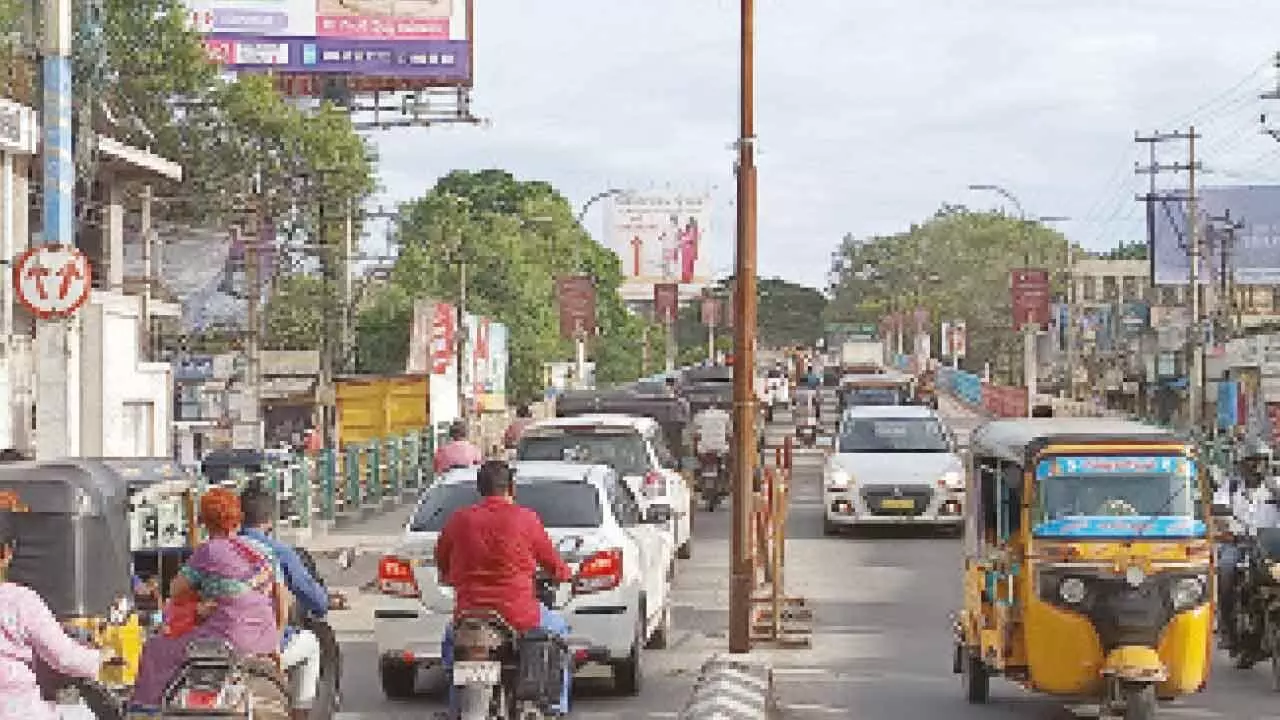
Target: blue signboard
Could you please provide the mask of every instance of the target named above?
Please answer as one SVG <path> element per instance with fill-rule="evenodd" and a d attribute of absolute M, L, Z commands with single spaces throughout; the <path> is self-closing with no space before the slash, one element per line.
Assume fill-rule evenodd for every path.
<path fill-rule="evenodd" d="M 1065 476 L 1135 475 L 1170 474 L 1185 472 L 1190 464 L 1186 459 L 1174 456 L 1070 456 L 1041 461 L 1037 473 L 1038 477 Z"/>
<path fill-rule="evenodd" d="M 1074 516 L 1046 521 L 1035 526 L 1034 534 L 1043 537 L 1081 538 L 1079 539 L 1140 536 L 1155 538 L 1180 538 L 1202 536 L 1205 532 L 1205 523 L 1191 516 Z"/>
<path fill-rule="evenodd" d="M 1218 386 L 1217 411 L 1217 419 L 1218 429 L 1229 430 L 1235 427 L 1237 423 L 1239 400 L 1239 383 L 1235 381 L 1221 381 Z"/>

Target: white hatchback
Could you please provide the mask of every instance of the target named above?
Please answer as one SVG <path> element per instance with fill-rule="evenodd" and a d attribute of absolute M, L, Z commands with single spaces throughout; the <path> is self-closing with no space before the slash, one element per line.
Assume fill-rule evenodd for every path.
<path fill-rule="evenodd" d="M 670 525 L 677 557 L 688 560 L 692 555 L 692 524 L 693 492 L 678 468 L 678 461 L 668 448 L 660 425 L 652 418 L 626 415 L 600 414 L 551 419 L 536 422 L 525 430 L 517 447 L 516 458 L 523 461 L 565 461 L 604 464 L 616 469 L 646 511 L 655 506 L 666 505 L 672 517 Z"/>
<path fill-rule="evenodd" d="M 576 665 L 601 664 L 610 666 L 618 692 L 635 695 L 641 686 L 641 650 L 665 647 L 670 633 L 671 611 L 670 583 L 665 562 L 672 552 L 666 508 L 658 507 L 643 517 L 639 502 L 611 468 L 605 466 L 547 462 L 514 463 L 517 482 L 517 502 L 536 511 L 575 574 L 572 598 L 562 610 L 570 626 L 570 642 Z M 389 698 L 413 696 L 419 669 L 441 666 L 441 640 L 453 613 L 454 589 L 440 583 L 435 567 L 434 550 L 439 533 L 453 511 L 477 502 L 476 468 L 452 470 L 424 492 L 397 551 L 380 559 L 377 579 L 381 597 L 373 615 L 382 689 Z"/>

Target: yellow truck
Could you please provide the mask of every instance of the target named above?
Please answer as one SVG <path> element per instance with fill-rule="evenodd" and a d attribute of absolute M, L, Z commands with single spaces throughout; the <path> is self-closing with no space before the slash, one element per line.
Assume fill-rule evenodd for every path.
<path fill-rule="evenodd" d="M 363 444 L 375 440 L 422 430 L 429 427 L 429 375 L 406 374 L 385 376 L 353 376 L 336 379 L 337 443 L 340 448 L 352 444 Z"/>

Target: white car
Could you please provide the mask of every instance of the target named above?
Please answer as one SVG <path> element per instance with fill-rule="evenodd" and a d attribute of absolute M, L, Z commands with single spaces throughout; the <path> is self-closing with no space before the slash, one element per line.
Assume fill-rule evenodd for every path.
<path fill-rule="evenodd" d="M 613 470 L 607 466 L 546 462 L 515 463 L 517 502 L 536 511 L 575 574 L 572 599 L 560 611 L 568 620 L 576 665 L 603 664 L 610 666 L 618 692 L 635 695 L 640 687 L 642 649 L 665 647 L 670 634 L 671 612 L 670 580 L 665 563 L 672 551 L 666 508 L 656 507 L 649 516 L 643 516 L 638 501 Z M 454 593 L 438 579 L 433 552 L 440 532 L 453 511 L 479 501 L 475 467 L 450 471 L 424 492 L 396 551 L 380 560 L 377 581 L 381 596 L 373 615 L 382 689 L 389 698 L 405 698 L 415 694 L 418 670 L 441 666 L 441 641 L 452 616 Z"/>
<path fill-rule="evenodd" d="M 652 418 L 624 415 L 599 414 L 543 420 L 530 425 L 523 433 L 517 447 L 516 458 L 523 461 L 559 461 L 599 463 L 611 466 L 619 473 L 639 500 L 644 511 L 656 505 L 668 505 L 672 517 L 671 526 L 677 558 L 684 559 L 692 557 L 692 526 L 693 494 L 689 484 L 678 468 L 678 461 L 668 448 L 660 425 Z"/>
<path fill-rule="evenodd" d="M 874 525 L 917 525 L 942 527 L 957 531 L 963 528 L 965 482 L 963 464 L 957 453 L 954 439 L 933 410 L 919 406 L 859 406 L 847 409 L 840 420 L 834 447 L 823 470 L 824 532 L 835 535 L 842 527 Z"/>

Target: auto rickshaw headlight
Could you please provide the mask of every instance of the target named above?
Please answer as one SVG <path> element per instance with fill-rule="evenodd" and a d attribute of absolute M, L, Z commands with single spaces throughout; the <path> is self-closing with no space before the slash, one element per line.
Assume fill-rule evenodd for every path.
<path fill-rule="evenodd" d="M 1268 568 L 1269 574 L 1273 581 L 1280 582 L 1280 563 L 1269 563 Z"/>
<path fill-rule="evenodd" d="M 939 479 L 939 484 L 946 489 L 954 491 L 964 490 L 965 486 L 964 477 L 962 473 L 954 469 L 943 474 Z"/>
<path fill-rule="evenodd" d="M 1173 584 L 1171 591 L 1171 601 L 1175 610 L 1183 610 L 1193 607 L 1201 602 L 1204 598 L 1206 585 L 1203 579 L 1198 577 L 1181 578 Z"/>
<path fill-rule="evenodd" d="M 1069 577 L 1060 581 L 1058 589 L 1060 598 L 1065 602 L 1071 604 L 1077 604 L 1083 601 L 1087 593 L 1087 589 L 1084 583 L 1080 578 Z"/>
<path fill-rule="evenodd" d="M 1139 565 L 1131 565 L 1125 569 L 1125 580 L 1131 587 L 1136 588 L 1142 585 L 1146 578 L 1144 570 Z"/>

